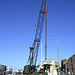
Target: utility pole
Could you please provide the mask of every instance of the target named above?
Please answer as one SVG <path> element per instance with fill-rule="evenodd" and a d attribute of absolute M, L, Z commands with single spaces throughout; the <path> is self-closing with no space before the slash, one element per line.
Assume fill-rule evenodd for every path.
<path fill-rule="evenodd" d="M 60 69 L 59 58 L 59 50 L 58 45 L 58 41 L 59 41 L 61 40 L 57 40 L 57 53 L 58 65 L 58 75 L 60 74 L 60 70 L 59 67 Z M 52 38 L 49 39 L 52 40 Z M 61 41 L 64 42 L 64 40 Z"/>

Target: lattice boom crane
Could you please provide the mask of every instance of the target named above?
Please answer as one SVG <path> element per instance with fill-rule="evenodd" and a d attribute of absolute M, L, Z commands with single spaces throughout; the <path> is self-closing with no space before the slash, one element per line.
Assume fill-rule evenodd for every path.
<path fill-rule="evenodd" d="M 38 21 L 36 29 L 35 37 L 33 43 L 31 48 L 30 46 L 30 52 L 28 62 L 32 68 L 33 65 L 34 66 L 36 66 L 36 63 L 39 49 L 40 42 L 42 33 L 42 31 L 44 23 L 45 16 L 46 16 L 46 20 L 47 22 L 47 0 L 42 0 L 42 2 L 41 9 L 40 9 Z M 47 46 L 48 45 L 44 46 L 47 47 Z M 47 24 L 48 23 L 46 23 L 46 24 Z M 45 34 L 46 34 L 46 33 L 45 32 Z M 46 41 L 45 42 L 46 44 Z"/>

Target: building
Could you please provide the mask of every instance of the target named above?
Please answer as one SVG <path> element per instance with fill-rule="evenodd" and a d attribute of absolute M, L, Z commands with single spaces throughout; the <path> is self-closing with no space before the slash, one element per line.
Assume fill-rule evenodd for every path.
<path fill-rule="evenodd" d="M 3 65 L 0 65 L 0 75 L 4 74 L 6 70 L 7 66 Z"/>
<path fill-rule="evenodd" d="M 75 55 L 74 55 L 70 57 L 68 61 L 68 71 L 71 72 L 75 72 Z"/>
<path fill-rule="evenodd" d="M 9 67 L 7 67 L 6 69 L 7 73 L 9 71 Z"/>
<path fill-rule="evenodd" d="M 75 54 L 71 56 L 68 60 L 66 59 L 61 60 L 61 70 L 67 73 L 68 72 L 75 72 Z"/>
<path fill-rule="evenodd" d="M 65 72 L 68 72 L 68 60 L 66 59 L 62 60 L 61 61 L 61 70 Z"/>

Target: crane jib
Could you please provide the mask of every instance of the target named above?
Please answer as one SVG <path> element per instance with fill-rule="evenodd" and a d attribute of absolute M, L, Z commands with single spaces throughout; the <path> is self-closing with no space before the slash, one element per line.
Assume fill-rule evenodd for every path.
<path fill-rule="evenodd" d="M 30 52 L 28 61 L 30 64 L 30 66 L 36 66 L 36 63 L 39 49 L 40 42 L 42 33 L 42 31 L 44 24 L 45 15 L 47 15 L 47 0 L 42 0 L 41 8 L 39 14 L 38 23 L 37 24 L 35 36 L 32 47 L 30 47 Z"/>

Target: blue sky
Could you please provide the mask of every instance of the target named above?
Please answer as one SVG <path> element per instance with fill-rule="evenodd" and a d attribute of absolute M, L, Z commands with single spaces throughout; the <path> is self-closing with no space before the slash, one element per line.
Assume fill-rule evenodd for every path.
<path fill-rule="evenodd" d="M 27 62 L 29 54 L 29 46 L 31 46 L 31 40 L 33 41 L 34 38 L 32 38 L 35 24 L 37 24 L 38 16 L 42 0 L 0 0 L 0 64 L 3 64 L 8 66 L 12 68 L 14 66 L 16 68 L 22 68 L 23 70 L 23 66 L 27 64 Z M 75 0 L 48 0 L 47 6 L 48 10 L 48 32 L 47 39 L 48 43 L 47 50 L 48 48 L 47 53 L 48 57 L 52 58 L 55 61 L 57 61 L 57 41 L 55 40 L 60 40 L 58 44 L 59 44 L 59 52 L 60 62 L 62 58 L 63 59 L 67 59 L 74 54 L 75 54 L 75 21 Z M 43 42 L 43 57 L 44 59 L 45 49 L 44 47 L 45 43 L 45 27 L 44 25 L 41 41 L 42 44 Z M 40 47 L 37 61 L 37 65 L 40 62 L 41 58 L 41 47 Z M 62 40 L 66 40 L 65 41 L 63 44 Z M 53 40 L 48 39 L 50 38 L 53 38 Z"/>

